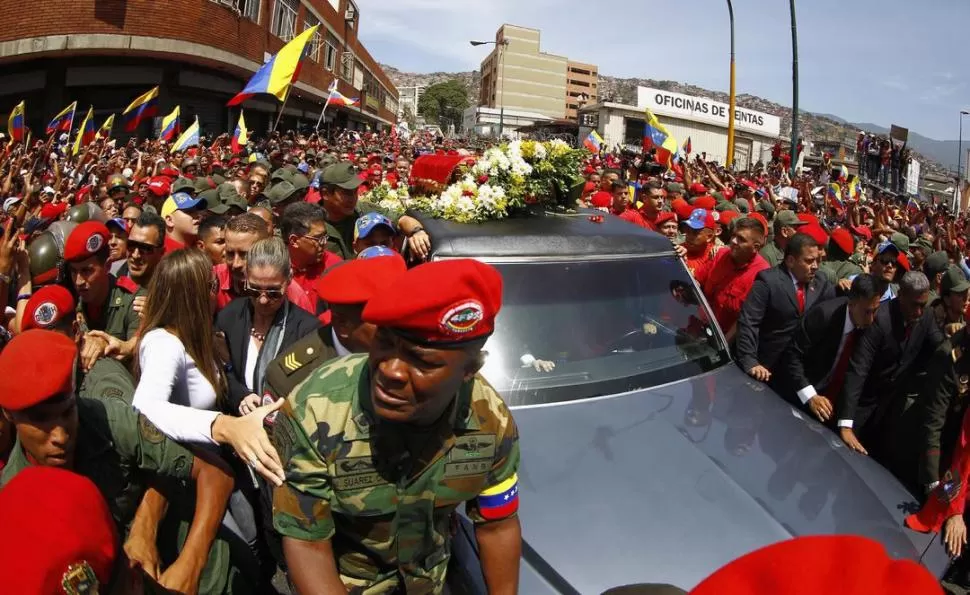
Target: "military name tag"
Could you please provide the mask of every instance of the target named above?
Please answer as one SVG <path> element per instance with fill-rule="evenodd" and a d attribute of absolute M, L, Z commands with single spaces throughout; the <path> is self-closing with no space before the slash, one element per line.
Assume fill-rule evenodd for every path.
<path fill-rule="evenodd" d="M 487 473 L 491 466 L 491 459 L 482 459 L 466 462 L 453 462 L 445 464 L 444 474 L 444 478 L 464 477 L 466 476 L 481 475 Z"/>
<path fill-rule="evenodd" d="M 333 479 L 333 486 L 336 491 L 340 491 L 355 490 L 374 487 L 388 483 L 379 473 L 375 472 L 350 475 L 338 476 Z"/>
<path fill-rule="evenodd" d="M 494 434 L 474 434 L 457 437 L 454 445 L 448 454 L 448 460 L 457 462 L 484 459 L 492 459 L 495 454 L 495 444 L 496 438 Z"/>

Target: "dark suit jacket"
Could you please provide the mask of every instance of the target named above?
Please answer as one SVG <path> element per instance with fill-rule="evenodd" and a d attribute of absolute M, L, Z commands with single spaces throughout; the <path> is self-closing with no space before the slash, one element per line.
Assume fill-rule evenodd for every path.
<path fill-rule="evenodd" d="M 943 340 L 943 336 L 936 324 L 932 310 L 927 308 L 922 318 L 915 322 L 907 339 L 905 321 L 897 298 L 882 303 L 874 324 L 864 332 L 856 345 L 836 408 L 836 420 L 852 419 L 857 436 L 869 422 L 874 425 L 879 421 L 879 416 L 892 401 L 899 390 L 906 388 L 910 372 L 920 369 L 920 363 L 925 364 Z"/>
<path fill-rule="evenodd" d="M 748 296 L 745 300 L 740 314 L 736 347 L 739 365 L 746 371 L 759 364 L 774 372 L 789 344 L 802 316 L 799 311 L 795 287 L 788 269 L 783 264 L 778 267 L 761 271 L 757 277 Z M 805 298 L 805 312 L 809 310 L 816 304 L 835 297 L 834 287 L 825 276 L 816 276 L 806 289 Z"/>
<path fill-rule="evenodd" d="M 217 314 L 215 327 L 225 334 L 230 356 L 227 378 L 229 387 L 229 397 L 230 413 L 235 413 L 238 409 L 241 400 L 253 392 L 248 386 L 245 378 L 246 362 L 252 324 L 252 307 L 248 297 L 240 297 L 232 301 Z M 321 326 L 319 319 L 288 301 L 289 311 L 279 352 L 285 352 L 291 345 Z M 280 308 L 277 314 L 277 321 L 282 319 L 284 309 Z"/>
<path fill-rule="evenodd" d="M 782 377 L 784 389 L 782 396 L 801 408 L 801 402 L 797 397 L 797 391 L 810 385 L 820 390 L 819 384 L 834 366 L 836 354 L 842 337 L 847 311 L 848 297 L 828 300 L 818 304 L 804 315 L 796 328 L 792 342 L 783 359 L 783 366 L 776 374 Z M 838 396 L 830 396 L 834 399 Z"/>

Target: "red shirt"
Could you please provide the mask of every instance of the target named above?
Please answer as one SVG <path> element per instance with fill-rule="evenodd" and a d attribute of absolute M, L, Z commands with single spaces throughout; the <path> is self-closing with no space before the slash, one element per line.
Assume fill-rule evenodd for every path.
<path fill-rule="evenodd" d="M 737 266 L 731 256 L 731 249 L 726 247 L 717 252 L 714 259 L 694 273 L 695 278 L 702 289 L 722 330 L 726 333 L 736 324 L 743 303 L 750 291 L 757 275 L 760 271 L 770 268 L 768 262 L 759 254 L 750 262 L 740 267 Z"/>
<path fill-rule="evenodd" d="M 628 208 L 618 215 L 619 218 L 642 227 L 649 229 L 651 229 L 640 213 L 636 210 Z"/>
<path fill-rule="evenodd" d="M 223 308 L 234 299 L 241 296 L 235 294 L 232 288 L 231 277 L 231 273 L 227 264 L 220 264 L 213 267 L 213 272 L 218 281 L 217 302 L 217 312 Z M 315 311 L 308 297 L 302 288 L 298 285 L 294 283 L 290 283 L 287 287 L 286 298 L 297 306 L 315 315 Z"/>
<path fill-rule="evenodd" d="M 660 213 L 658 211 L 651 216 L 649 216 L 642 211 L 638 212 L 645 224 L 644 226 L 652 231 L 659 232 L 659 228 L 656 223 L 656 220 Z"/>
<path fill-rule="evenodd" d="M 316 264 L 301 271 L 294 271 L 292 280 L 303 289 L 312 307 L 311 313 L 317 314 L 320 299 L 317 292 L 316 286 L 325 271 L 334 265 L 342 261 L 341 257 L 334 253 L 329 251 L 324 251 L 322 262 Z"/>
<path fill-rule="evenodd" d="M 685 258 L 687 267 L 690 274 L 696 277 L 696 272 L 704 267 L 713 260 L 715 252 L 716 252 L 713 243 L 698 256 L 692 257 L 689 253 Z"/>
<path fill-rule="evenodd" d="M 173 239 L 170 235 L 166 234 L 163 245 L 164 249 L 163 254 L 168 254 L 172 252 L 186 248 L 186 245 Z"/>

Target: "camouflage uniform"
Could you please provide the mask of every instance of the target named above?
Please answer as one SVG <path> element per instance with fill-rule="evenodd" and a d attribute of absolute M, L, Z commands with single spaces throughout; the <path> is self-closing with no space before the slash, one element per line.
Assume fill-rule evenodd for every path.
<path fill-rule="evenodd" d="M 373 413 L 367 355 L 353 355 L 326 362 L 289 395 L 275 423 L 273 440 L 286 469 L 287 482 L 274 491 L 274 526 L 283 536 L 306 541 L 331 540 L 341 578 L 353 593 L 380 594 L 402 591 L 412 594 L 441 593 L 450 554 L 451 517 L 459 505 L 466 502 L 466 515 L 476 524 L 486 523 L 475 499 L 485 490 L 514 477 L 519 463 L 518 433 L 513 418 L 498 394 L 481 376 L 464 385 L 443 422 L 429 429 L 412 428 L 405 432 L 381 425 Z"/>

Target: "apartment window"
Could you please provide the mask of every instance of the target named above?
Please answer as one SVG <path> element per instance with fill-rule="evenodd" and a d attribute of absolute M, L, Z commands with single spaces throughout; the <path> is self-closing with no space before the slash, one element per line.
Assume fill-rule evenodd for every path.
<path fill-rule="evenodd" d="M 211 0 L 229 8 L 241 16 L 258 23 L 259 21 L 261 0 Z"/>
<path fill-rule="evenodd" d="M 310 59 L 315 62 L 320 62 L 320 53 L 323 42 L 323 36 L 318 28 L 316 33 L 313 35 L 308 44 L 307 54 Z M 304 24 L 304 30 L 307 30 L 315 26 L 317 26 L 321 23 L 313 16 L 307 13 Z"/>
<path fill-rule="evenodd" d="M 327 31 L 325 45 L 325 66 L 328 71 L 333 72 L 336 66 L 338 52 L 339 42 L 333 34 Z"/>
<path fill-rule="evenodd" d="M 344 52 L 341 56 L 341 78 L 348 82 L 353 82 L 354 62 L 354 55 L 348 52 Z"/>
<path fill-rule="evenodd" d="M 271 32 L 284 41 L 290 41 L 295 36 L 296 28 L 298 4 L 298 0 L 276 0 L 274 7 Z"/>

